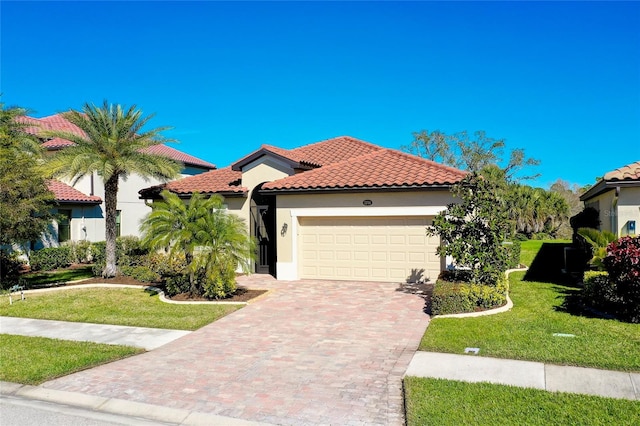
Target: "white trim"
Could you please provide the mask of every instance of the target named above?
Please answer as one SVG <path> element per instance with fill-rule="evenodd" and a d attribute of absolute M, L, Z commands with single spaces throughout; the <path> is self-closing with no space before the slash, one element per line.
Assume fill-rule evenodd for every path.
<path fill-rule="evenodd" d="M 298 274 L 296 264 L 295 262 L 277 262 L 276 267 L 278 280 L 293 281 L 298 280 Z"/>
<path fill-rule="evenodd" d="M 447 206 L 417 206 L 397 207 L 349 207 L 327 208 L 301 208 L 291 209 L 291 214 L 292 218 L 301 217 L 352 217 L 391 216 L 434 216 L 445 210 Z"/>
<path fill-rule="evenodd" d="M 298 255 L 299 221 L 299 217 L 381 217 L 434 216 L 445 210 L 447 206 L 418 206 L 394 207 L 349 207 L 327 208 L 296 208 L 290 210 L 291 216 L 292 254 L 292 262 L 288 263 L 280 262 L 277 263 L 277 280 L 295 280 L 299 279 L 298 270 Z"/>

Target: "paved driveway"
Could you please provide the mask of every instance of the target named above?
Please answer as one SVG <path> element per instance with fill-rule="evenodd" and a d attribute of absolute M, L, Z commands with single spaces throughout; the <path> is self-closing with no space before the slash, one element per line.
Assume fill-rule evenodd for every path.
<path fill-rule="evenodd" d="M 424 302 L 419 296 L 397 291 L 397 285 L 383 283 L 312 281 L 280 282 L 255 275 L 244 282 L 251 287 L 268 288 L 273 291 L 258 301 L 191 334 L 150 352 L 45 383 L 43 387 L 160 405 L 277 424 L 332 424 L 336 425 L 367 424 L 397 425 L 403 423 L 401 379 L 428 323 L 428 316 L 423 312 Z"/>

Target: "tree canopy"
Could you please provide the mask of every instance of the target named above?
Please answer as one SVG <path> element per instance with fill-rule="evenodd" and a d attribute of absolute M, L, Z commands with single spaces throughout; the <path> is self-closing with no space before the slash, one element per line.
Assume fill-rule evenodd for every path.
<path fill-rule="evenodd" d="M 54 217 L 51 211 L 55 197 L 52 192 L 48 190 L 47 183 L 42 168 L 42 154 L 39 141 L 33 136 L 26 132 L 27 124 L 20 120 L 27 112 L 24 108 L 16 107 L 5 107 L 4 103 L 0 103 L 0 245 L 10 245 L 21 244 L 38 239 L 46 230 Z"/>
<path fill-rule="evenodd" d="M 52 176 L 69 179 L 75 181 L 85 176 L 95 173 L 104 181 L 105 201 L 105 216 L 106 264 L 103 274 L 104 278 L 116 276 L 116 211 L 119 180 L 135 173 L 144 178 L 172 179 L 178 176 L 182 166 L 177 162 L 169 158 L 149 153 L 145 151 L 151 146 L 171 141 L 161 136 L 161 132 L 169 128 L 165 127 L 144 130 L 153 115 L 144 117 L 141 111 L 134 105 L 127 109 L 104 101 L 101 107 L 86 103 L 81 111 L 71 110 L 61 115 L 82 130 L 83 134 L 61 131 L 44 132 L 45 136 L 57 137 L 71 141 L 74 145 L 61 150 L 49 160 L 47 166 Z"/>
<path fill-rule="evenodd" d="M 431 131 L 424 130 L 413 133 L 414 140 L 408 145 L 401 148 L 406 151 L 419 156 L 454 167 L 469 171 L 478 173 L 486 167 L 494 165 L 502 168 L 505 172 L 505 178 L 511 180 L 524 168 L 539 165 L 539 160 L 526 157 L 524 149 L 515 149 L 508 151 L 508 155 L 505 157 L 506 146 L 505 139 L 496 139 L 487 136 L 485 131 L 476 131 L 471 135 L 466 131 L 459 132 L 454 134 L 447 134 L 437 130 Z M 537 175 L 521 176 L 520 179 L 534 179 Z"/>

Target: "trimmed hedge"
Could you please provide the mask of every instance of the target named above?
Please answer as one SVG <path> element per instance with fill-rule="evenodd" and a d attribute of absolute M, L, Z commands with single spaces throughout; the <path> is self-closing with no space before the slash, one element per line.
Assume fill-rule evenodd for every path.
<path fill-rule="evenodd" d="M 521 245 L 520 241 L 512 241 L 503 243 L 504 248 L 507 252 L 507 268 L 514 269 L 518 267 L 520 263 L 520 259 Z"/>
<path fill-rule="evenodd" d="M 45 248 L 35 251 L 30 254 L 30 266 L 32 271 L 48 271 L 68 267 L 72 262 L 72 249 L 68 246 L 62 246 L 58 247 Z"/>
<path fill-rule="evenodd" d="M 453 282 L 440 279 L 435 283 L 433 292 L 431 314 L 434 315 L 440 315 L 471 312 L 480 311 L 501 306 L 506 303 L 506 296 L 508 287 L 506 279 L 501 280 L 494 286 L 478 284 L 466 282 Z"/>

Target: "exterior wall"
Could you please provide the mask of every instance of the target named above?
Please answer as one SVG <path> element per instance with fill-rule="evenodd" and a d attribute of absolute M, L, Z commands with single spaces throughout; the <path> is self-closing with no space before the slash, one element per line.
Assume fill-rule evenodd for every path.
<path fill-rule="evenodd" d="M 635 235 L 639 234 L 638 228 L 640 225 L 640 187 L 621 187 L 619 197 L 617 204 L 617 235 L 622 236 L 630 234 L 627 228 L 629 221 L 635 221 L 636 228 Z"/>
<path fill-rule="evenodd" d="M 370 192 L 356 193 L 288 194 L 277 196 L 276 232 L 278 236 L 277 245 L 277 279 L 292 280 L 298 279 L 298 249 L 299 217 L 353 217 L 416 216 L 420 217 L 433 216 L 445 209 L 448 204 L 455 200 L 447 189 L 404 192 Z M 364 205 L 364 200 L 371 201 L 370 205 Z"/>
<path fill-rule="evenodd" d="M 120 232 L 122 236 L 129 235 L 140 237 L 139 225 L 144 218 L 152 209 L 146 205 L 144 200 L 139 199 L 138 191 L 144 188 L 161 184 L 167 181 L 151 178 L 147 180 L 136 174 L 132 174 L 125 179 L 120 179 L 118 195 L 117 210 L 121 210 L 121 219 Z M 99 196 L 103 202 L 100 206 L 92 207 L 98 211 L 88 211 L 88 207 L 77 210 L 78 220 L 74 220 L 80 228 L 83 219 L 86 231 L 78 229 L 72 223 L 72 240 L 104 241 L 105 237 L 104 206 L 104 187 L 102 179 L 95 174 L 81 178 L 72 186 L 85 194 Z M 179 178 L 186 177 L 206 171 L 206 170 L 187 166 L 182 172 Z M 65 182 L 71 186 L 70 181 Z M 77 213 L 75 208 L 73 214 Z"/>
<path fill-rule="evenodd" d="M 615 193 L 615 188 L 585 201 L 585 206 L 593 206 L 596 202 L 599 212 L 600 226 L 600 230 L 612 232 L 619 236 L 623 236 L 628 234 L 627 225 L 629 221 L 636 221 L 636 235 L 638 232 L 638 227 L 640 224 L 640 187 L 620 187 L 619 195 L 616 200 Z"/>
<path fill-rule="evenodd" d="M 91 241 L 100 241 L 100 239 L 92 239 L 91 237 L 96 234 L 100 235 L 101 230 L 102 240 L 104 240 L 105 226 L 101 206 L 97 205 L 85 205 L 61 204 L 57 209 L 71 210 L 70 233 L 71 240 L 76 241 L 86 240 Z M 58 239 L 58 223 L 54 220 L 51 224 L 48 230 L 35 245 L 36 250 L 42 248 L 59 246 Z"/>

